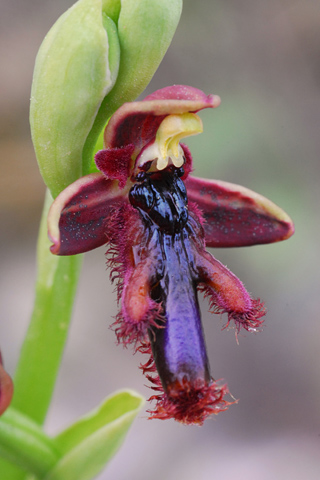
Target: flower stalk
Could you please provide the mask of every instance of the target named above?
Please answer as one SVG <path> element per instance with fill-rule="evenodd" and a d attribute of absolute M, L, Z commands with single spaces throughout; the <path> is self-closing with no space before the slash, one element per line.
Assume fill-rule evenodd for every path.
<path fill-rule="evenodd" d="M 37 255 L 38 269 L 34 307 L 29 327 L 20 354 L 19 360 L 15 375 L 15 395 L 12 403 L 15 408 L 41 425 L 44 421 L 49 407 L 68 333 L 76 290 L 82 262 L 81 255 L 62 258 L 53 257 L 48 251 L 50 244 L 47 235 L 47 216 L 52 200 L 51 194 L 47 191 L 39 232 Z"/>

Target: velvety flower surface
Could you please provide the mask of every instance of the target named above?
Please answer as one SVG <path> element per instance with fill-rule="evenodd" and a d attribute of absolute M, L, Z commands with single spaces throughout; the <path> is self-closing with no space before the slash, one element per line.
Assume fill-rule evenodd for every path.
<path fill-rule="evenodd" d="M 54 254 L 71 255 L 88 251 L 104 244 L 108 246 L 107 257 L 112 279 L 117 282 L 118 300 L 121 306 L 114 325 L 118 340 L 125 344 L 133 343 L 136 349 L 148 355 L 149 359 L 141 368 L 151 382 L 156 393 L 150 398 L 156 402 L 150 418 L 173 419 L 188 424 L 202 424 L 206 417 L 226 409 L 229 403 L 223 398 L 228 391 L 226 385 L 215 381 L 211 376 L 199 310 L 198 291 L 208 297 L 212 313 L 227 313 L 227 326 L 232 322 L 238 332 L 242 327 L 248 331 L 256 331 L 262 323 L 265 310 L 260 300 L 252 298 L 238 278 L 210 254 L 206 251 L 206 247 L 233 247 L 276 242 L 290 237 L 294 231 L 292 221 L 280 208 L 262 196 L 243 187 L 225 182 L 201 179 L 191 176 L 192 160 L 188 147 L 180 142 L 181 138 L 202 132 L 202 122 L 197 112 L 205 108 L 215 108 L 221 103 L 219 97 L 206 94 L 192 87 L 177 85 L 156 91 L 141 101 L 124 104 L 111 118 L 105 130 L 105 149 L 96 154 L 95 161 L 100 173 L 94 173 L 80 179 L 64 190 L 53 203 L 48 218 L 49 236 L 53 243 L 51 250 Z"/>

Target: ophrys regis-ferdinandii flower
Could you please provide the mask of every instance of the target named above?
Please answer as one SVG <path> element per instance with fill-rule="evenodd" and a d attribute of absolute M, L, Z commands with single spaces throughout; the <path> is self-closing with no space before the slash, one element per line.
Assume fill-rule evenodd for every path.
<path fill-rule="evenodd" d="M 212 313 L 228 313 L 227 325 L 233 321 L 237 332 L 243 327 L 248 331 L 256 331 L 262 323 L 265 310 L 260 300 L 252 299 L 239 279 L 206 251 L 206 247 L 233 247 L 276 242 L 290 237 L 294 230 L 292 222 L 286 213 L 266 198 L 243 187 L 221 181 L 206 180 L 190 176 L 193 162 L 188 147 L 180 142 L 181 138 L 202 132 L 202 122 L 196 112 L 206 108 L 214 108 L 220 104 L 220 98 L 186 86 L 177 85 L 159 90 L 140 101 L 124 104 L 111 118 L 105 130 L 105 149 L 96 153 L 95 162 L 100 172 L 87 175 L 69 186 L 57 197 L 50 210 L 48 222 L 52 254 L 71 255 L 88 251 L 104 244 L 108 245 L 107 256 L 112 279 L 117 282 L 118 299 L 122 306 L 114 324 L 118 340 L 125 344 L 133 343 L 137 349 L 150 355 L 149 361 L 140 367 L 151 381 L 157 393 L 150 398 L 157 402 L 150 418 L 172 418 L 186 424 L 202 424 L 206 417 L 226 409 L 229 403 L 223 398 L 227 391 L 226 385 L 220 384 L 211 377 L 200 316 L 197 292 L 202 291 L 208 299 Z"/>

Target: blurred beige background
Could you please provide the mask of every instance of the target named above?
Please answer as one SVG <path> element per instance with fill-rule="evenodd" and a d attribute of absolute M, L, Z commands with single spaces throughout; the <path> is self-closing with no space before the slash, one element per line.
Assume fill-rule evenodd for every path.
<path fill-rule="evenodd" d="M 203 319 L 212 371 L 215 378 L 225 378 L 233 395 L 241 401 L 200 428 L 182 426 L 172 421 L 147 421 L 144 411 L 136 421 L 123 447 L 99 479 L 128 480 L 211 480 L 217 478 L 237 480 L 315 480 L 320 478 L 320 406 L 319 351 L 320 329 L 319 264 L 320 94 L 320 5 L 318 0 L 185 0 L 182 18 L 176 35 L 166 57 L 150 85 L 148 92 L 175 83 L 188 84 L 222 96 L 222 104 L 217 110 L 201 113 L 206 132 L 190 141 L 197 174 L 242 184 L 267 196 L 286 210 L 295 219 L 296 233 L 289 241 L 273 245 L 227 250 L 214 250 L 214 254 L 239 276 L 253 295 L 265 299 L 268 309 L 265 330 L 257 335 L 241 335 L 237 346 L 233 331 L 220 331 L 224 320 L 209 315 L 203 301 Z M 35 272 L 35 244 L 44 191 L 31 144 L 28 123 L 28 107 L 34 59 L 43 37 L 60 14 L 74 2 L 70 0 L 0 0 L 0 92 L 1 285 L 0 342 L 8 370 L 13 373 L 32 307 Z M 93 407 L 116 388 L 131 387 L 149 397 L 146 381 L 138 369 L 141 358 L 116 346 L 113 332 L 107 328 L 116 312 L 115 296 L 105 268 L 104 249 L 87 254 L 79 288 L 72 327 L 47 426 L 52 434 Z"/>

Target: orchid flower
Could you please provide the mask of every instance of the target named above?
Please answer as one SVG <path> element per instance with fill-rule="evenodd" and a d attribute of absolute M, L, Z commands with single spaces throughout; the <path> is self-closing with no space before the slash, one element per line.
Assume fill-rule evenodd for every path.
<path fill-rule="evenodd" d="M 207 251 L 205 247 L 235 247 L 275 242 L 289 238 L 294 232 L 293 223 L 286 213 L 266 198 L 244 187 L 221 181 L 207 180 L 191 176 L 192 158 L 188 147 L 180 142 L 182 138 L 202 132 L 202 122 L 197 112 L 205 108 L 214 108 L 220 105 L 220 97 L 213 95 L 206 96 L 201 90 L 186 86 L 177 85 L 158 90 L 141 101 L 123 104 L 110 119 L 104 134 L 104 149 L 95 154 L 95 162 L 99 172 L 89 174 L 68 186 L 55 200 L 49 213 L 48 224 L 49 236 L 52 242 L 51 253 L 59 255 L 72 255 L 85 252 L 106 244 L 108 263 L 111 270 L 111 278 L 117 282 L 118 301 L 122 304 L 114 325 L 118 340 L 126 345 L 131 343 L 140 351 L 148 354 L 151 358 L 141 367 L 157 393 L 150 398 L 157 402 L 150 418 L 172 418 L 186 424 L 202 424 L 206 417 L 226 409 L 230 403 L 223 398 L 228 391 L 227 386 L 216 381 L 211 376 L 199 310 L 198 291 L 203 292 L 210 302 L 210 310 L 214 313 L 227 313 L 227 325 L 234 323 L 237 333 L 242 327 L 248 331 L 257 331 L 262 323 L 265 310 L 263 303 L 251 297 L 240 280 Z"/>

